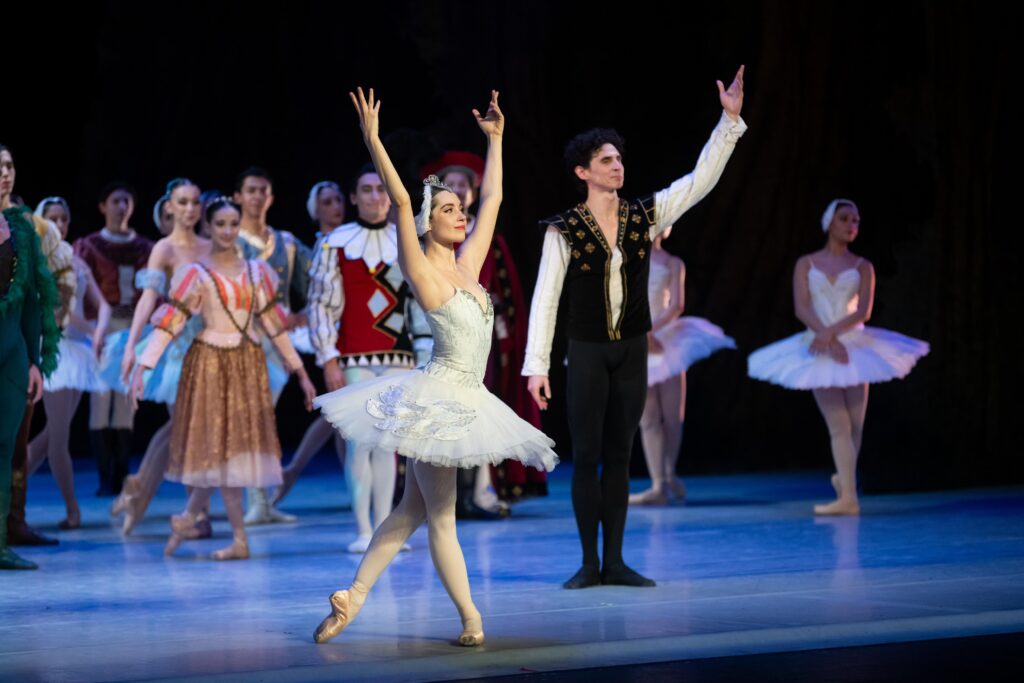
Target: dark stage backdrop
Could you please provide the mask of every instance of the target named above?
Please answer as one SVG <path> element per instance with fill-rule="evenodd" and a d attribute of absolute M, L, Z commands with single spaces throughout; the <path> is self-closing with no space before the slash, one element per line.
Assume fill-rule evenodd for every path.
<path fill-rule="evenodd" d="M 4 10 L 3 41 L 8 88 L 0 112 L 0 140 L 15 150 L 18 192 L 31 202 L 60 193 L 73 203 L 73 237 L 100 227 L 94 194 L 108 179 L 128 179 L 140 192 L 135 227 L 153 234 L 149 210 L 168 178 L 186 174 L 204 187 L 228 188 L 246 164 L 265 165 L 276 177 L 271 223 L 311 241 L 313 230 L 303 211 L 309 185 L 326 177 L 345 182 L 366 157 L 346 93 L 357 84 L 374 85 L 383 99 L 382 126 L 399 161 L 412 168 L 439 149 L 484 147 L 469 111 L 498 87 L 508 119 L 505 196 L 500 225 L 531 288 L 541 245 L 535 221 L 577 201 L 559 161 L 566 138 L 587 126 L 614 126 L 627 138 L 627 196 L 656 190 L 690 169 L 720 113 L 714 79 L 729 80 L 740 63 L 747 64 L 745 117 L 750 127 L 715 191 L 680 222 L 666 246 L 687 261 L 687 312 L 710 318 L 738 340 L 740 352 L 719 354 L 690 371 L 683 473 L 825 468 L 830 461 L 827 433 L 810 397 L 746 379 L 745 354 L 801 328 L 791 312 L 790 277 L 795 258 L 822 245 L 819 214 L 834 195 L 857 199 L 864 219 L 856 251 L 874 262 L 879 279 L 873 323 L 930 341 L 933 350 L 906 380 L 872 387 L 862 458 L 865 488 L 871 491 L 1023 481 L 1024 467 L 1011 422 L 1020 415 L 1021 343 L 1011 324 L 1022 309 L 1020 240 L 995 229 L 1009 217 L 997 204 L 1009 194 L 1010 96 L 1016 85 L 1009 58 L 1015 23 L 993 4 L 778 2 L 620 4 L 620 12 L 596 11 L 597 3 L 492 2 L 287 3 L 264 11 L 255 3 L 175 3 L 95 2 L 66 6 L 20 3 Z M 569 458 L 559 342 L 551 372 L 556 399 L 544 423 Z M 285 448 L 295 444 L 306 422 L 292 387 L 279 408 Z"/>

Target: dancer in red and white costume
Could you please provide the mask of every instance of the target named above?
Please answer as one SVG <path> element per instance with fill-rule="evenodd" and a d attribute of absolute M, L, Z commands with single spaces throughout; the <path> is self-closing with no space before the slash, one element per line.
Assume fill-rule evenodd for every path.
<path fill-rule="evenodd" d="M 357 174 L 349 199 L 357 207 L 358 219 L 340 226 L 318 240 L 312 257 L 308 303 L 310 338 L 329 391 L 369 379 L 410 369 L 414 366 L 414 355 L 405 313 L 409 290 L 397 262 L 397 227 L 387 219 L 391 204 L 383 183 L 372 166 L 367 165 Z M 350 552 L 365 552 L 374 530 L 391 511 L 396 475 L 396 457 L 393 450 L 346 442 L 345 471 L 359 536 L 347 547 Z M 369 523 L 371 500 L 373 504 L 374 524 Z"/>

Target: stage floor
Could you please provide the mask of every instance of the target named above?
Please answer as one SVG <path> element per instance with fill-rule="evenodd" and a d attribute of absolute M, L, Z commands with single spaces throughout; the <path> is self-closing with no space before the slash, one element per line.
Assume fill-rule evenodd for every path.
<path fill-rule="evenodd" d="M 498 522 L 460 522 L 459 531 L 476 603 L 483 613 L 487 642 L 481 649 L 463 649 L 453 643 L 461 624 L 433 569 L 422 528 L 381 579 L 356 622 L 332 643 L 316 647 L 310 637 L 328 610 L 327 595 L 350 582 L 360 557 L 343 552 L 354 533 L 342 476 L 335 462 L 321 462 L 301 480 L 283 508 L 300 516 L 300 523 L 251 529 L 252 560 L 217 564 L 205 557 L 229 542 L 230 532 L 215 496 L 215 539 L 185 543 L 174 558 L 162 557 L 168 514 L 182 509 L 183 489 L 165 482 L 147 520 L 124 542 L 105 514 L 110 500 L 92 498 L 96 474 L 85 470 L 76 480 L 83 507 L 84 529 L 59 533 L 59 547 L 18 550 L 41 565 L 40 571 L 0 573 L 0 680 L 120 681 L 124 680 L 427 681 L 1009 633 L 1024 631 L 1024 489 L 993 489 L 865 497 L 861 518 L 814 519 L 810 505 L 830 497 L 824 473 L 689 478 L 687 505 L 631 510 L 626 541 L 627 562 L 659 583 L 654 589 L 602 587 L 566 592 L 559 585 L 579 567 L 579 550 L 569 496 L 570 466 L 560 466 L 551 480 L 551 496 L 518 504 L 512 518 Z M 29 521 L 53 535 L 64 508 L 51 477 L 43 470 L 29 481 Z"/>

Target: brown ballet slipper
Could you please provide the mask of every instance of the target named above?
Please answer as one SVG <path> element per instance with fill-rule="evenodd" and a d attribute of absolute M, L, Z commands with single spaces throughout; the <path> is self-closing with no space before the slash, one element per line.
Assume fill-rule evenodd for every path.
<path fill-rule="evenodd" d="M 121 491 L 111 506 L 110 512 L 111 516 L 117 516 L 128 510 L 133 500 L 137 500 L 141 491 L 141 485 L 137 475 L 129 475 L 124 480 Z"/>
<path fill-rule="evenodd" d="M 630 494 L 628 502 L 631 505 L 663 506 L 668 504 L 668 498 L 665 492 L 652 488 L 642 492 L 634 494 Z"/>
<path fill-rule="evenodd" d="M 123 508 L 125 513 L 122 524 L 122 534 L 126 536 L 130 535 L 139 522 L 144 518 L 143 498 L 137 495 L 131 495 Z"/>
<path fill-rule="evenodd" d="M 172 515 L 170 521 L 172 532 L 165 547 L 164 552 L 166 556 L 171 556 L 184 540 L 198 538 L 199 532 L 195 525 L 195 521 L 193 517 L 187 513 L 180 515 Z"/>
<path fill-rule="evenodd" d="M 212 559 L 220 561 L 249 559 L 250 555 L 248 544 L 246 539 L 237 539 L 237 537 L 229 547 L 215 551 L 211 554 Z"/>
<path fill-rule="evenodd" d="M 814 514 L 820 516 L 856 516 L 860 514 L 860 509 L 858 501 L 852 503 L 842 500 L 837 500 L 827 504 L 814 505 Z"/>
<path fill-rule="evenodd" d="M 318 644 L 322 644 L 337 636 L 351 621 L 352 610 L 349 590 L 341 590 L 333 593 L 329 599 L 332 610 L 331 614 L 322 621 L 314 633 L 314 641 Z"/>
<path fill-rule="evenodd" d="M 484 632 L 482 626 L 482 618 L 478 616 L 476 617 L 467 619 L 463 621 L 463 630 L 458 639 L 459 645 L 467 647 L 475 647 L 483 644 L 484 640 Z"/>

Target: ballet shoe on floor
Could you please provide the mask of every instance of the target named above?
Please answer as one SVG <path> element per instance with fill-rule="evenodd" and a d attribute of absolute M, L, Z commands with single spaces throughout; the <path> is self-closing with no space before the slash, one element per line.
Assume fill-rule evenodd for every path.
<path fill-rule="evenodd" d="M 211 554 L 212 559 L 219 561 L 236 560 L 244 560 L 249 559 L 250 553 L 248 545 L 246 540 L 235 539 L 231 545 L 225 548 L 216 551 Z"/>
<path fill-rule="evenodd" d="M 330 597 L 331 613 L 320 624 L 314 632 L 314 641 L 318 644 L 322 644 L 337 636 L 350 624 L 352 615 L 350 594 L 348 590 L 335 591 Z"/>
<path fill-rule="evenodd" d="M 474 618 L 470 618 L 463 621 L 463 630 L 458 639 L 460 645 L 466 647 L 475 647 L 483 644 L 484 640 L 484 635 L 481 617 L 478 616 Z"/>
<path fill-rule="evenodd" d="M 824 516 L 854 516 L 860 514 L 859 502 L 855 501 L 851 502 L 840 499 L 831 503 L 815 505 L 813 509 L 815 515 Z"/>
<path fill-rule="evenodd" d="M 663 506 L 668 504 L 668 498 L 664 491 L 660 491 L 656 489 L 652 488 L 645 491 L 629 495 L 629 505 L 638 505 Z"/>
<path fill-rule="evenodd" d="M 613 585 L 633 587 L 655 587 L 656 583 L 652 580 L 641 575 L 624 564 L 603 568 L 601 574 L 601 583 L 604 585 Z"/>
<path fill-rule="evenodd" d="M 563 584 L 563 588 L 568 589 L 581 589 L 601 585 L 601 580 L 600 573 L 597 567 L 589 565 L 584 565 L 576 572 L 577 573 Z"/>

